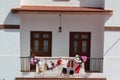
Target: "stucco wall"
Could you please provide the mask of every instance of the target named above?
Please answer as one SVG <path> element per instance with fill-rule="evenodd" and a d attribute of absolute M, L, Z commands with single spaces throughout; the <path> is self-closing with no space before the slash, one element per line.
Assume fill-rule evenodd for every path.
<path fill-rule="evenodd" d="M 68 1 L 64 0 L 59 1 L 61 0 L 22 0 L 21 3 L 21 5 L 28 5 L 41 6 L 74 6 L 87 7 L 100 7 L 104 8 L 104 0 L 66 0 Z"/>
<path fill-rule="evenodd" d="M 19 75 L 20 71 L 20 40 L 19 35 L 20 37 L 19 32 L 19 30 L 11 30 L 7 29 L 9 30 L 5 29 L 7 30 L 0 30 L 0 80 L 14 80 L 17 75 Z"/>
<path fill-rule="evenodd" d="M 120 60 L 120 31 L 105 31 L 104 36 L 104 67 L 103 69 L 104 73 L 106 76 L 108 80 L 112 80 L 119 79 L 120 66 L 119 62 Z M 105 24 L 105 26 L 120 27 L 120 23 L 119 19 L 120 15 L 119 13 L 120 9 L 120 4 L 119 6 L 120 1 L 118 0 L 115 1 L 111 0 L 105 0 L 105 9 L 109 9 L 113 10 L 113 14 Z"/>
<path fill-rule="evenodd" d="M 17 75 L 19 75 L 20 71 L 20 57 L 19 59 L 20 55 L 20 36 L 19 34 L 20 30 L 14 30 L 10 29 L 12 30 L 6 29 L 7 30 L 1 29 L 0 30 L 0 80 L 14 80 Z M 18 24 L 19 26 L 20 22 L 18 15 L 16 15 L 11 13 L 11 8 L 20 6 L 20 0 L 0 0 L 0 23 L 1 25 L 6 24 L 4 25 L 9 24 L 13 25 L 16 24 Z"/>
<path fill-rule="evenodd" d="M 11 8 L 18 7 L 20 6 L 20 0 L 0 0 L 0 24 L 20 24 L 20 21 L 18 15 L 12 14 L 11 12 Z"/>
<path fill-rule="evenodd" d="M 62 33 L 60 33 L 58 32 L 59 22 L 59 15 L 43 15 L 41 14 L 37 15 L 33 14 L 29 15 L 28 14 L 26 15 L 21 15 L 21 30 L 20 35 L 21 51 L 21 56 L 29 56 L 30 52 L 30 31 L 52 31 L 52 56 L 69 56 L 69 32 L 73 31 L 78 32 L 91 32 L 91 57 L 102 57 L 103 55 L 103 26 L 104 24 L 102 16 L 97 16 L 90 15 L 92 16 L 82 15 L 62 15 Z"/>
<path fill-rule="evenodd" d="M 120 4 L 119 6 L 120 1 L 118 0 L 115 1 L 111 0 L 105 0 L 105 9 L 109 9 L 113 10 L 113 14 L 109 20 L 107 21 L 105 25 L 108 26 L 120 26 L 120 22 L 118 18 L 120 17 L 120 13 L 119 15 L 120 9 Z"/>
<path fill-rule="evenodd" d="M 3 56 L 19 56 L 20 54 L 19 55 L 20 51 L 19 53 L 20 49 L 20 41 L 19 38 L 20 40 L 19 35 L 20 37 L 19 32 L 21 31 L 17 30 L 11 30 L 7 29 L 9 30 L 5 29 L 7 30 L 0 30 L 0 55 Z"/>
<path fill-rule="evenodd" d="M 103 67 L 104 71 L 103 69 L 105 76 L 106 74 L 107 79 L 110 80 L 119 79 L 120 65 L 119 63 L 120 59 L 120 31 L 111 31 L 113 32 L 109 31 L 107 31 L 105 32 L 104 47 L 105 47 L 104 50 L 104 69 Z"/>

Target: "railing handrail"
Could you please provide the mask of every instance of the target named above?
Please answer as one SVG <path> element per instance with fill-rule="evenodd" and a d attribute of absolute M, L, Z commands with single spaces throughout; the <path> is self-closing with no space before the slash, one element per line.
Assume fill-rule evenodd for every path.
<path fill-rule="evenodd" d="M 92 58 L 94 57 L 88 57 L 88 60 L 86 61 L 89 61 L 90 71 L 88 72 L 102 72 L 103 70 L 103 58 L 97 58 L 99 57 L 95 58 L 97 57 Z M 32 57 L 28 56 L 24 56 L 26 57 L 20 57 L 21 59 L 21 71 L 30 71 L 30 58 Z M 63 59 L 67 60 L 71 58 L 75 58 L 73 57 L 40 57 L 38 58 L 42 58 L 46 60 L 52 60 Z"/>

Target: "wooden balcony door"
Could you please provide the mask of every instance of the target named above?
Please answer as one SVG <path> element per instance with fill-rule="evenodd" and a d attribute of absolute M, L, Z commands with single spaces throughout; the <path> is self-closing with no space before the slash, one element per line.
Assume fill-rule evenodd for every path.
<path fill-rule="evenodd" d="M 69 53 L 70 51 L 69 56 L 72 57 L 73 57 L 77 54 L 81 56 L 84 56 L 82 55 L 89 57 L 90 57 L 90 47 L 91 37 L 91 33 L 89 32 L 70 32 L 70 46 Z M 85 64 L 85 68 L 87 72 L 89 69 L 90 64 L 89 63 L 91 62 L 87 61 Z"/>
<path fill-rule="evenodd" d="M 31 48 L 34 55 L 37 56 L 44 57 L 42 56 L 46 57 L 50 57 L 51 56 L 51 52 L 52 40 L 52 32 L 48 32 L 36 31 L 31 31 Z"/>
<path fill-rule="evenodd" d="M 52 44 L 52 32 L 49 32 L 45 31 L 47 32 L 39 31 L 31 31 L 31 50 L 33 51 L 31 51 L 33 55 L 41 57 L 51 57 L 51 50 L 52 46 L 51 48 Z M 31 71 L 35 71 L 36 67 L 36 65 L 30 65 L 30 69 Z"/>

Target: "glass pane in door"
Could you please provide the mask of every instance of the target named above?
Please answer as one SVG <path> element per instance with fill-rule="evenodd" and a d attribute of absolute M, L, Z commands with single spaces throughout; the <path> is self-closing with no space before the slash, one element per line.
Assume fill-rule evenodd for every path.
<path fill-rule="evenodd" d="M 43 43 L 43 52 L 48 52 L 48 40 L 44 40 Z"/>
<path fill-rule="evenodd" d="M 83 39 L 88 39 L 88 35 L 86 34 L 82 34 L 81 37 Z"/>
<path fill-rule="evenodd" d="M 74 39 L 78 39 L 79 37 L 79 35 L 78 34 L 74 34 L 73 38 L 74 36 Z"/>
<path fill-rule="evenodd" d="M 82 53 L 86 53 L 87 51 L 87 41 L 82 41 Z"/>
<path fill-rule="evenodd" d="M 39 38 L 40 34 L 33 34 L 33 38 Z"/>
<path fill-rule="evenodd" d="M 43 34 L 43 38 L 49 38 L 49 34 Z"/>
<path fill-rule="evenodd" d="M 34 52 L 39 52 L 39 40 L 34 40 Z"/>
<path fill-rule="evenodd" d="M 73 52 L 76 53 L 78 52 L 78 43 L 79 42 L 75 41 L 73 43 Z"/>

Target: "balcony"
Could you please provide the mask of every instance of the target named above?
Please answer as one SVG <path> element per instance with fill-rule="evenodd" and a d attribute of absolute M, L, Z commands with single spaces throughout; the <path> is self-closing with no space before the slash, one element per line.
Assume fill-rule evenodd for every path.
<path fill-rule="evenodd" d="M 34 73 L 34 75 L 30 76 L 29 75 L 16 77 L 16 80 L 87 80 L 85 79 L 94 80 L 106 80 L 105 76 L 102 74 L 103 68 L 103 58 L 88 58 L 87 62 L 84 64 L 82 66 L 80 70 L 80 72 L 81 73 L 70 76 L 63 76 L 63 78 L 60 74 L 60 76 L 56 75 L 58 76 L 54 76 L 60 72 L 61 71 L 56 71 L 61 68 L 54 69 L 56 70 L 52 69 L 54 70 L 51 72 L 50 71 L 38 74 L 37 75 L 34 71 L 36 70 L 32 70 L 31 72 L 31 70 L 30 66 L 31 68 L 30 61 L 30 57 L 21 57 L 21 72 Z M 44 57 L 44 58 L 46 61 L 51 60 L 56 60 L 60 58 L 57 57 Z M 66 60 L 70 59 L 70 57 L 62 57 L 62 59 Z M 85 66 L 88 65 L 87 67 Z M 89 62 L 89 66 L 88 64 Z M 53 73 L 53 77 L 52 75 Z"/>
<path fill-rule="evenodd" d="M 88 60 L 86 61 L 89 61 L 90 65 L 88 66 L 89 68 L 90 69 L 84 71 L 88 72 L 94 72 L 101 73 L 103 70 L 103 58 L 88 58 Z M 21 57 L 21 72 L 30 72 L 31 71 L 30 68 L 30 57 Z M 47 60 L 55 60 L 60 59 L 55 57 L 49 58 L 51 57 L 43 57 Z M 69 57 L 63 57 L 63 59 L 69 59 Z M 87 63 L 89 62 L 85 62 Z M 86 66 L 85 67 L 86 69 Z"/>

